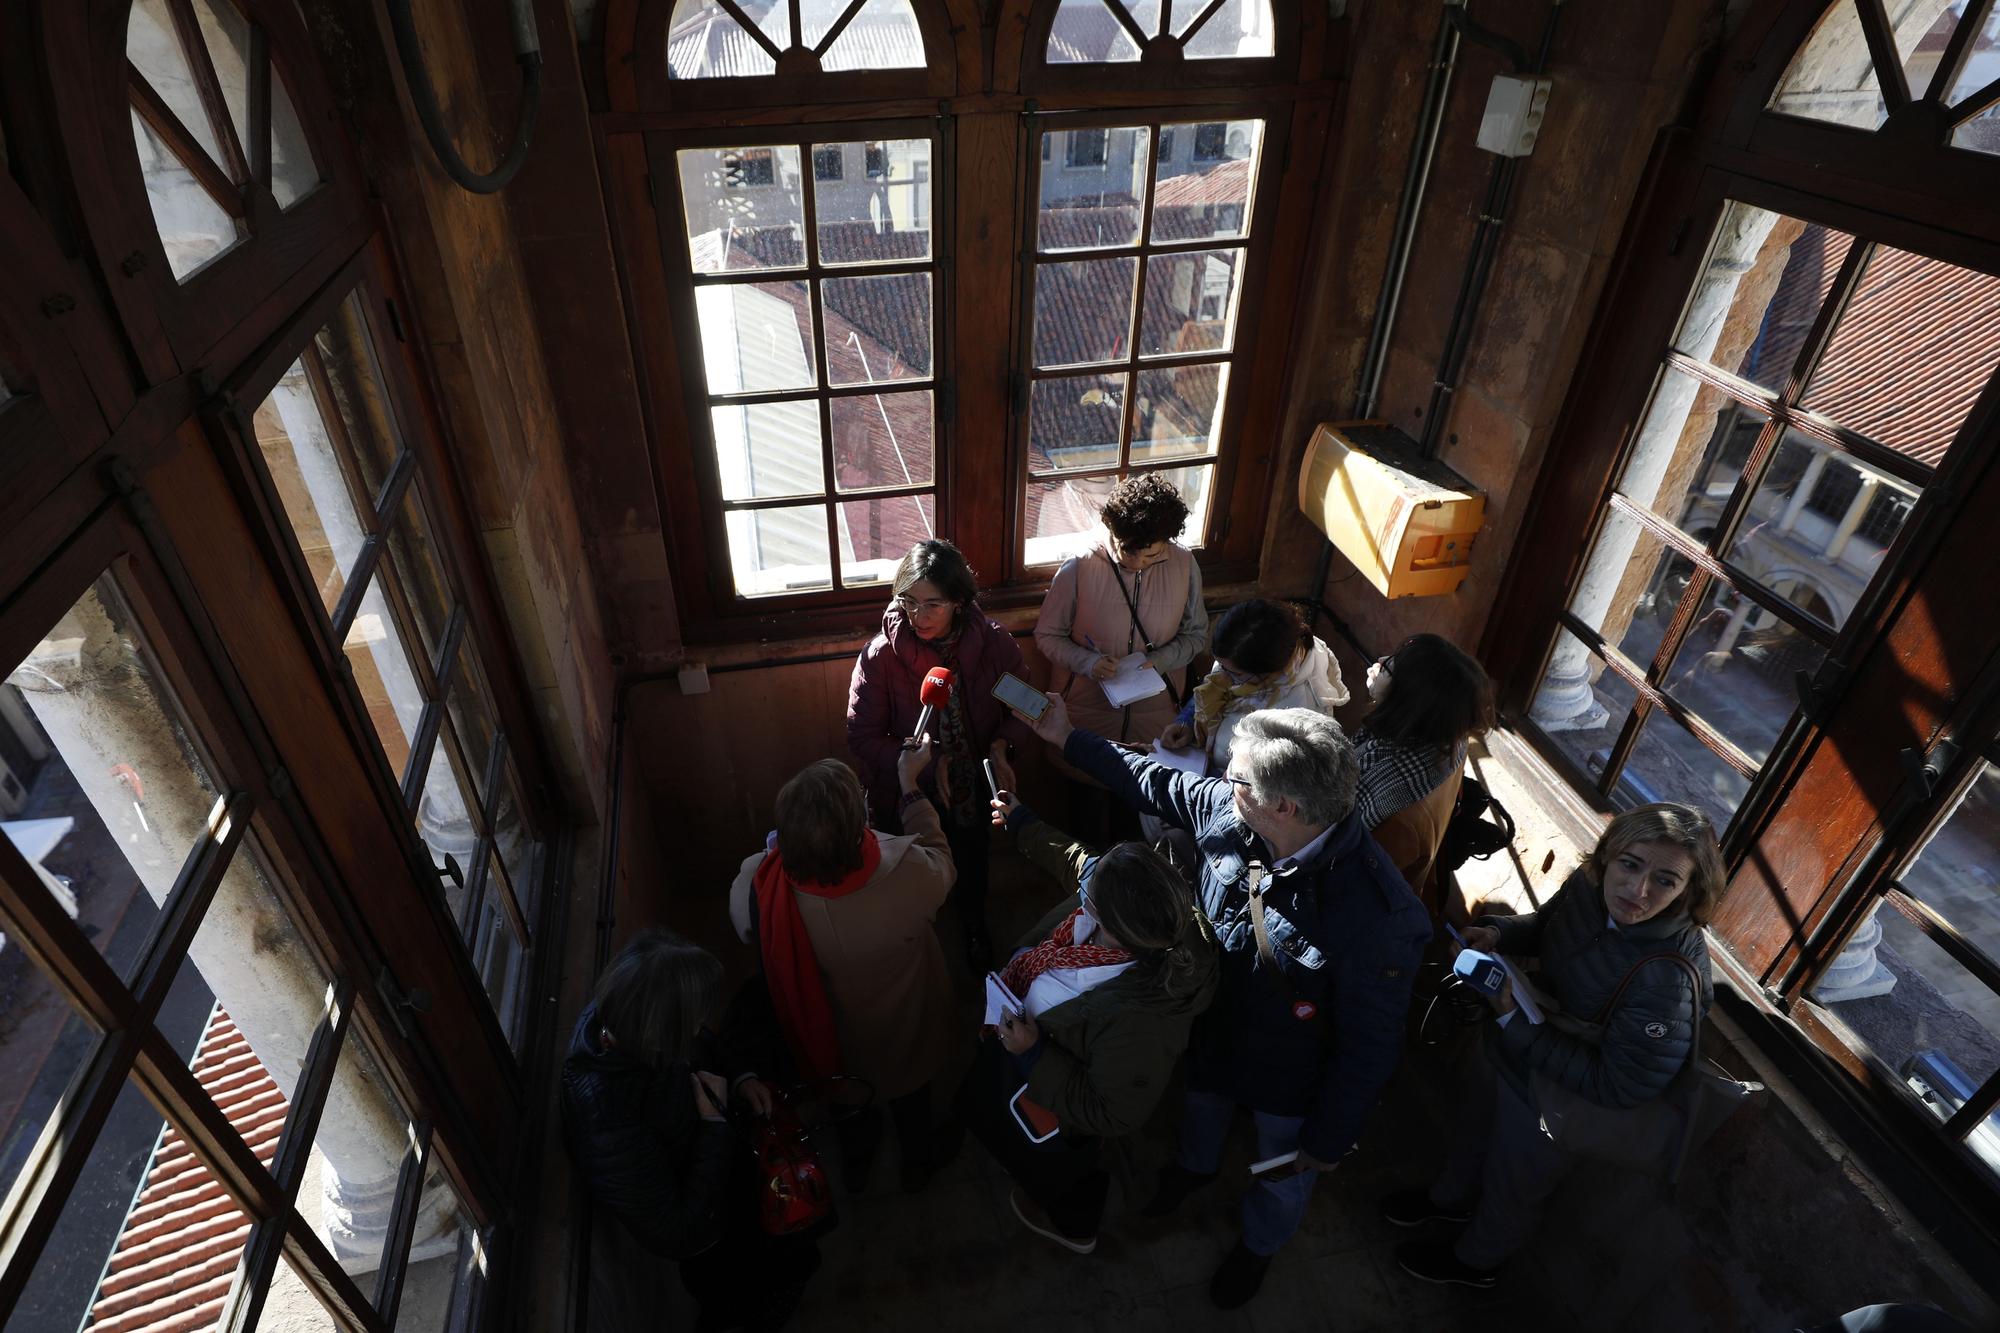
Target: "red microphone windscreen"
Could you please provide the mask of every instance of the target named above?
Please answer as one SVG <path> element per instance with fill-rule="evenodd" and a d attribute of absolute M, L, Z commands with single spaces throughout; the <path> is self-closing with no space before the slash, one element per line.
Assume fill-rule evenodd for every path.
<path fill-rule="evenodd" d="M 939 707 L 947 704 L 952 680 L 952 673 L 948 668 L 938 667 L 930 670 L 925 677 L 920 692 L 920 702 L 933 707 Z"/>

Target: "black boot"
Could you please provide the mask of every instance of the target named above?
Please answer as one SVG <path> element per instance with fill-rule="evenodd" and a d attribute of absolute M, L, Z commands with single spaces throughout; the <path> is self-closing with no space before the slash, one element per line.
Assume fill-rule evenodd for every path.
<path fill-rule="evenodd" d="M 1220 1309 L 1229 1310 L 1241 1307 L 1256 1295 L 1271 1263 L 1271 1257 L 1255 1255 L 1239 1240 L 1212 1277 L 1210 1287 L 1211 1300 Z"/>
<path fill-rule="evenodd" d="M 1219 1173 L 1198 1173 L 1190 1171 L 1170 1161 L 1158 1174 L 1154 1196 L 1141 1210 L 1143 1216 L 1151 1218 L 1164 1218 L 1174 1213 L 1190 1193 L 1216 1179 Z"/>

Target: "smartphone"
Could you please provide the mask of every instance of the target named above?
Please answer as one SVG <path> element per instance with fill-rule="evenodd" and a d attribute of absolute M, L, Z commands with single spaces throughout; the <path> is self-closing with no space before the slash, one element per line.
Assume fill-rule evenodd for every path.
<path fill-rule="evenodd" d="M 1298 1150 L 1294 1149 L 1286 1153 L 1251 1164 L 1250 1172 L 1254 1178 L 1276 1181 L 1288 1178 L 1294 1174 L 1291 1168 L 1299 1155 Z"/>
<path fill-rule="evenodd" d="M 997 777 L 997 772 L 991 758 L 986 758 L 982 761 L 985 774 L 993 799 L 998 800 L 1000 796 L 1000 789 Z"/>
<path fill-rule="evenodd" d="M 1010 673 L 1002 673 L 991 692 L 993 696 L 1011 708 L 1034 720 L 1038 720 L 1051 704 L 1047 695 Z"/>

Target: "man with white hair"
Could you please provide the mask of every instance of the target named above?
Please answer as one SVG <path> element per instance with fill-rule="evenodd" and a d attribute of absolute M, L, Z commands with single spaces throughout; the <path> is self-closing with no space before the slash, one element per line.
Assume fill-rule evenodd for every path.
<path fill-rule="evenodd" d="M 1310 709 L 1263 709 L 1237 724 L 1225 777 L 1195 777 L 1073 728 L 1059 696 L 1034 727 L 1071 764 L 1133 807 L 1192 833 L 1201 854 L 1199 896 L 1221 946 L 1220 984 L 1214 1004 L 1193 1024 L 1180 1146 L 1145 1213 L 1163 1217 L 1218 1174 L 1230 1120 L 1239 1105 L 1254 1113 L 1257 1161 L 1298 1153 L 1296 1159 L 1256 1179 L 1242 1202 L 1242 1237 L 1211 1279 L 1210 1296 L 1221 1308 L 1238 1308 L 1256 1295 L 1273 1256 L 1298 1227 L 1319 1172 L 1333 1169 L 1351 1149 L 1398 1061 L 1415 970 L 1433 930 L 1427 913 L 1353 811 L 1359 769 L 1352 745 L 1335 721 Z"/>

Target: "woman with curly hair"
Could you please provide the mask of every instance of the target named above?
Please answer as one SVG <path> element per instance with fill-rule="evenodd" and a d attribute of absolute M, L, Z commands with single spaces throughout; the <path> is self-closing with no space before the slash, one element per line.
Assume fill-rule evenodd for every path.
<path fill-rule="evenodd" d="M 1171 722 L 1185 695 L 1185 666 L 1207 643 L 1208 627 L 1199 568 L 1191 551 L 1178 542 L 1190 512 L 1178 490 L 1159 472 L 1127 476 L 1115 485 L 1100 514 L 1105 533 L 1104 544 L 1065 562 L 1056 572 L 1038 618 L 1034 640 L 1054 669 L 1050 691 L 1063 695 L 1075 725 L 1117 742 L 1148 744 Z M 1106 699 L 1100 684 L 1115 674 L 1119 659 L 1138 652 L 1168 681 L 1168 692 L 1117 709 Z"/>

